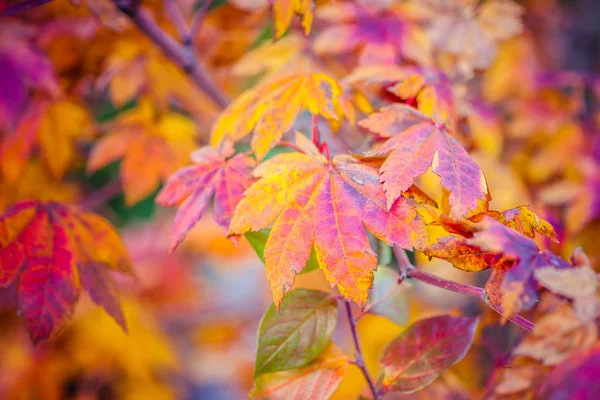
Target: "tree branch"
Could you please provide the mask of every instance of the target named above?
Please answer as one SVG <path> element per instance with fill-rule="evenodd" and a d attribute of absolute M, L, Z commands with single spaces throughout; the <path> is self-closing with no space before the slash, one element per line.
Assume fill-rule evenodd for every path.
<path fill-rule="evenodd" d="M 210 7 L 212 3 L 212 0 L 204 0 L 201 9 L 197 11 L 193 18 L 192 25 L 190 31 L 190 46 L 192 46 L 196 39 L 206 16 Z"/>
<path fill-rule="evenodd" d="M 382 395 L 377 388 L 367 369 L 366 368 L 356 329 L 356 321 L 352 312 L 351 302 L 344 300 L 345 305 L 347 313 L 349 324 L 356 352 L 354 364 L 361 370 L 370 388 L 375 400 L 382 400 Z"/>
<path fill-rule="evenodd" d="M 88 209 L 93 210 L 99 207 L 107 201 L 111 199 L 121 193 L 122 189 L 122 183 L 120 180 L 116 180 L 107 184 L 98 190 L 93 192 L 88 196 L 80 201 L 80 206 Z"/>
<path fill-rule="evenodd" d="M 209 78 L 209 74 L 198 59 L 196 54 L 191 47 L 187 47 L 179 43 L 175 40 L 160 27 L 144 9 L 139 8 L 136 1 L 126 0 L 114 0 L 117 6 L 138 28 L 143 33 L 157 46 L 160 48 L 164 55 L 177 65 L 189 76 L 193 79 L 200 89 L 204 91 L 214 102 L 222 108 L 224 108 L 229 104 L 229 100 L 226 94 Z M 171 11 L 178 12 L 172 6 Z"/>
<path fill-rule="evenodd" d="M 484 288 L 463 284 L 441 278 L 418 269 L 411 264 L 404 250 L 394 245 L 393 250 L 399 265 L 401 276 L 401 280 L 408 278 L 413 278 L 425 283 L 456 293 L 462 294 L 480 299 L 490 308 L 504 317 L 503 311 L 499 307 L 492 305 Z M 527 331 L 532 331 L 535 326 L 534 323 L 518 315 L 508 317 L 508 320 Z"/>
<path fill-rule="evenodd" d="M 24 0 L 26 1 L 14 2 L 5 2 L 5 8 L 0 11 L 0 16 L 7 16 L 14 15 L 45 4 L 52 0 Z"/>

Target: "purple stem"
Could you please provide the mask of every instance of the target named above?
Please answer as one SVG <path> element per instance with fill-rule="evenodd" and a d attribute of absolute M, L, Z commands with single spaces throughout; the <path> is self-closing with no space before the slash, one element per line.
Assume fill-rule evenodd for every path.
<path fill-rule="evenodd" d="M 121 193 L 122 189 L 122 182 L 119 180 L 107 184 L 98 190 L 92 193 L 80 202 L 80 206 L 87 209 L 92 210 L 96 209 L 107 201 Z"/>
<path fill-rule="evenodd" d="M 165 55 L 168 58 L 177 65 L 194 80 L 197 85 L 201 89 L 218 105 L 224 109 L 229 103 L 228 97 L 222 91 L 212 80 L 208 78 L 209 74 L 197 58 L 195 52 L 186 46 L 179 43 L 164 31 L 152 18 L 148 12 L 131 4 L 121 3 L 117 1 L 117 4 L 123 13 L 127 15 L 130 19 L 154 44 L 158 46 Z"/>
<path fill-rule="evenodd" d="M 6 7 L 0 12 L 0 16 L 8 16 L 17 14 L 28 10 L 42 5 L 52 0 L 30 0 L 28 1 L 21 1 L 17 3 L 9 3 L 5 5 Z"/>
<path fill-rule="evenodd" d="M 477 298 L 483 301 L 486 305 L 499 314 L 503 315 L 502 309 L 491 304 L 484 288 L 463 284 L 441 278 L 418 269 L 411 264 L 404 250 L 394 245 L 393 250 L 399 265 L 401 275 L 401 279 L 409 278 L 413 278 L 425 283 L 456 293 L 458 293 Z M 535 324 L 523 317 L 516 315 L 508 318 L 508 320 L 525 330 L 529 332 L 534 329 Z"/>
<path fill-rule="evenodd" d="M 375 400 L 382 400 L 382 395 L 377 388 L 367 369 L 366 368 L 356 329 L 356 321 L 353 314 L 351 304 L 348 300 L 344 300 L 351 332 L 356 352 L 354 364 L 361 370 L 365 378 L 368 383 Z"/>

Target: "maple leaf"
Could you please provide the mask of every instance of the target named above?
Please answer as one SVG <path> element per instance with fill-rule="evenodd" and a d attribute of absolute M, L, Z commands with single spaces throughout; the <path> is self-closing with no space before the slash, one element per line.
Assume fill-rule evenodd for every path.
<path fill-rule="evenodd" d="M 422 112 L 440 123 L 444 123 L 454 126 L 456 117 L 455 104 L 450 79 L 441 71 L 433 68 L 421 67 L 401 67 L 393 65 L 370 65 L 357 68 L 343 80 L 347 83 L 352 84 L 360 82 L 384 84 L 387 91 L 409 102 L 416 101 L 417 108 Z"/>
<path fill-rule="evenodd" d="M 414 108 L 403 104 L 396 104 L 382 109 L 359 122 L 360 126 L 388 140 L 380 146 L 368 152 L 365 156 L 374 157 L 388 155 L 380 169 L 380 177 L 386 196 L 388 207 L 414 184 L 415 178 L 423 174 L 431 167 L 434 173 L 441 177 L 441 184 L 451 192 L 449 199 L 453 215 L 462 216 L 478 206 L 478 200 L 487 200 L 489 195 L 488 187 L 483 173 L 466 151 L 451 134 L 447 126 L 438 124 Z"/>
<path fill-rule="evenodd" d="M 478 247 L 485 251 L 503 255 L 506 262 L 496 265 L 486 287 L 487 293 L 496 292 L 501 293 L 501 307 L 507 317 L 522 310 L 526 310 L 532 308 L 538 300 L 538 294 L 539 284 L 535 276 L 535 271 L 543 267 L 551 267 L 557 269 L 567 269 L 573 267 L 561 258 L 546 250 L 540 250 L 534 241 L 524 236 L 487 216 L 478 226 L 480 230 L 474 234 L 473 239 L 467 239 L 467 243 Z M 490 301 L 495 302 L 495 297 L 490 296 Z"/>
<path fill-rule="evenodd" d="M 565 305 L 553 313 L 543 316 L 536 324 L 534 330 L 525 337 L 513 351 L 513 356 L 527 356 L 537 360 L 548 366 L 558 365 L 566 359 L 575 351 L 591 348 L 598 341 L 598 329 L 592 320 L 584 321 L 578 317 L 570 306 Z"/>
<path fill-rule="evenodd" d="M 275 305 L 279 305 L 283 297 L 291 288 L 297 274 L 304 268 L 314 244 L 317 260 L 331 286 L 337 286 L 343 296 L 364 308 L 377 264 L 377 259 L 368 242 L 365 227 L 378 238 L 390 245 L 396 244 L 403 248 L 422 247 L 426 241 L 424 237 L 424 224 L 414 209 L 407 204 L 403 198 L 386 207 L 384 194 L 380 187 L 376 169 L 358 162 L 347 156 L 336 156 L 331 164 L 318 151 L 315 145 L 302 135 L 297 133 L 297 144 L 305 153 L 290 153 L 277 155 L 258 166 L 255 171 L 255 175 L 262 178 L 248 189 L 234 212 L 229 234 L 242 234 L 248 231 L 257 231 L 274 223 L 265 247 L 266 273 L 272 289 Z"/>
<path fill-rule="evenodd" d="M 58 79 L 51 63 L 32 43 L 37 31 L 31 26 L 12 20 L 3 20 L 0 29 L 0 74 L 3 78 L 2 90 L 0 94 L 0 128 L 12 128 L 28 102 L 28 88 L 35 88 L 51 96 L 57 96 L 60 92 Z"/>
<path fill-rule="evenodd" d="M 110 270 L 132 275 L 129 259 L 119 237 L 107 221 L 96 214 L 58 203 L 43 203 L 24 201 L 11 206 L 0 218 L 0 287 L 16 285 L 19 307 L 32 340 L 36 342 L 45 339 L 62 327 L 72 314 L 82 286 L 89 293 L 93 301 L 102 307 L 126 330 L 126 323 L 118 300 L 116 284 L 110 274 Z"/>
<path fill-rule="evenodd" d="M 227 232 L 235 208 L 241 199 L 244 192 L 252 183 L 252 169 L 255 163 L 253 159 L 244 154 L 233 155 L 234 148 L 220 150 L 209 147 L 204 147 L 192 153 L 191 157 L 195 165 L 184 168 L 172 175 L 156 198 L 157 203 L 167 207 L 180 206 L 172 226 L 170 251 L 174 250 L 185 237 L 187 233 L 203 215 L 214 195 L 214 212 L 215 220 L 222 229 Z"/>
<path fill-rule="evenodd" d="M 196 129 L 195 124 L 186 117 L 172 112 L 160 113 L 155 110 L 151 101 L 147 98 L 142 100 L 137 108 L 121 115 L 112 127 L 111 132 L 97 141 L 92 150 L 88 159 L 87 170 L 91 172 L 96 171 L 117 160 L 123 158 L 121 166 L 121 174 L 125 195 L 125 200 L 128 205 L 133 205 L 146 197 L 156 190 L 162 180 L 167 180 L 171 173 L 187 164 L 189 153 L 196 147 L 194 140 Z"/>
<path fill-rule="evenodd" d="M 410 393 L 417 391 L 432 383 L 443 371 L 455 364 L 465 356 L 471 345 L 478 322 L 478 318 L 456 317 L 449 315 L 443 315 L 418 321 L 412 325 L 399 336 L 393 340 L 385 351 L 381 361 L 383 369 L 382 383 L 385 391 L 389 390 Z"/>
<path fill-rule="evenodd" d="M 600 389 L 600 383 L 597 378 L 600 364 L 600 344 L 597 344 L 590 349 L 580 351 L 574 354 L 547 375 L 543 382 L 537 389 L 536 398 L 553 400 L 557 400 L 562 398 L 583 399 L 589 399 L 594 398 Z"/>
<path fill-rule="evenodd" d="M 475 0 L 446 1 L 442 0 L 428 0 L 417 3 L 422 7 L 424 14 L 429 14 L 427 30 L 432 41 L 432 47 L 442 53 L 446 53 L 458 58 L 458 67 L 468 76 L 472 75 L 473 69 L 483 69 L 489 66 L 496 54 L 498 42 L 505 40 L 519 33 L 523 27 L 520 18 L 523 11 L 521 6 L 510 0 L 489 0 L 482 2 Z"/>
<path fill-rule="evenodd" d="M 174 100 L 180 106 L 206 124 L 210 123 L 218 109 L 213 102 L 196 87 L 185 73 L 165 57 L 158 48 L 148 41 L 143 41 L 135 34 L 122 35 L 114 43 L 106 57 L 103 67 L 103 71 L 96 81 L 96 86 L 102 89 L 106 88 L 113 103 L 118 107 L 122 107 L 137 97 L 151 98 L 155 104 L 166 110 Z"/>
<path fill-rule="evenodd" d="M 463 238 L 452 236 L 439 237 L 438 242 L 424 249 L 423 253 L 428 256 L 445 260 L 449 262 L 455 267 L 462 270 L 472 272 L 481 271 L 494 266 L 502 259 L 501 255 L 491 253 L 482 249 L 477 246 L 470 244 Z"/>
<path fill-rule="evenodd" d="M 535 271 L 535 277 L 542 285 L 553 292 L 573 300 L 573 305 L 576 315 L 583 321 L 593 321 L 598 315 L 600 311 L 600 304 L 596 297 L 598 286 L 598 279 L 595 271 L 591 268 L 589 260 L 581 248 L 579 247 L 575 249 L 572 259 L 575 268 L 559 270 L 549 267 L 541 268 Z"/>
<path fill-rule="evenodd" d="M 0 192 L 2 195 L 0 198 L 0 211 L 3 211 L 11 205 L 19 201 L 26 200 L 34 200 L 46 202 L 52 201 L 59 202 L 73 202 L 79 199 L 80 195 L 81 189 L 75 182 L 65 182 L 54 177 L 49 173 L 48 168 L 39 160 L 34 158 L 28 160 L 22 169 L 20 179 L 15 182 L 10 182 L 6 180 L 0 180 Z"/>
<path fill-rule="evenodd" d="M 281 39 L 276 42 L 267 42 L 243 55 L 234 65 L 232 71 L 235 75 L 242 76 L 251 76 L 260 74 L 264 72 L 268 78 L 278 73 L 282 72 L 289 75 L 289 71 L 295 69 L 298 64 L 303 64 L 303 59 L 306 54 L 306 39 L 298 35 L 290 34 Z"/>
<path fill-rule="evenodd" d="M 331 340 L 325 349 L 314 359 L 309 363 L 301 367 L 284 371 L 260 375 L 255 381 L 254 388 L 249 395 L 251 399 L 270 400 L 286 400 L 292 398 L 299 400 L 329 399 L 340 384 L 347 370 L 348 360 L 344 353 Z"/>
<path fill-rule="evenodd" d="M 228 138 L 236 142 L 242 139 L 254 131 L 251 145 L 258 159 L 263 159 L 271 148 L 280 140 L 284 133 L 292 128 L 298 114 L 306 107 L 313 115 L 321 115 L 329 119 L 337 119 L 335 109 L 342 90 L 338 83 L 326 75 L 319 73 L 314 73 L 306 75 L 296 75 L 268 81 L 243 93 L 222 112 L 212 129 L 210 144 L 217 147 L 222 141 Z"/>
<path fill-rule="evenodd" d="M 414 60 L 422 64 L 430 63 L 430 48 L 428 39 L 406 7 L 396 6 L 377 9 L 368 8 L 369 2 L 362 6 L 358 4 L 338 2 L 320 7 L 317 11 L 317 17 L 331 24 L 318 34 L 314 42 L 314 50 L 319 54 L 344 54 L 360 48 L 359 65 L 374 64 L 396 64 L 399 58 Z"/>
<path fill-rule="evenodd" d="M 294 14 L 298 15 L 305 35 L 310 33 L 313 20 L 313 0 L 271 0 L 272 6 L 274 22 L 274 36 L 276 40 L 282 37 L 291 25 Z"/>
<path fill-rule="evenodd" d="M 20 179 L 26 162 L 35 148 L 39 148 L 44 163 L 47 167 L 50 174 L 56 178 L 62 178 L 72 165 L 77 156 L 75 141 L 83 137 L 92 137 L 95 133 L 91 115 L 81 104 L 70 100 L 63 100 L 51 103 L 41 100 L 32 102 L 28 111 L 21 120 L 13 134 L 7 137 L 0 145 L 1 165 L 2 174 L 6 180 L 13 183 Z"/>

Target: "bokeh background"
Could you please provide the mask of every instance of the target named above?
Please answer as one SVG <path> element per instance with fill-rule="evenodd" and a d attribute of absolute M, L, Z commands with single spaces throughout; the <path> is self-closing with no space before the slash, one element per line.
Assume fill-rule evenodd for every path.
<path fill-rule="evenodd" d="M 0 290 L 0 399 L 244 399 L 251 388 L 257 325 L 272 299 L 262 263 L 245 239 L 235 247 L 207 214 L 173 255 L 168 252 L 169 234 L 174 211 L 156 206 L 153 199 L 167 175 L 189 162 L 189 152 L 206 142 L 219 108 L 106 0 L 55 1 L 13 16 L 0 16 L 0 211 L 23 198 L 84 204 L 107 218 L 119 229 L 140 280 L 121 278 L 118 283 L 130 331 L 126 334 L 83 294 L 71 322 L 54 337 L 33 347 L 18 315 L 10 293 Z M 600 266 L 600 135 L 600 74 L 600 3 L 596 0 L 527 0 L 516 2 L 523 7 L 522 22 L 513 35 L 488 45 L 469 36 L 455 52 L 439 59 L 441 67 L 457 78 L 454 95 L 468 100 L 470 93 L 463 82 L 475 80 L 481 98 L 476 102 L 463 101 L 469 108 L 462 124 L 471 153 L 487 175 L 493 195 L 492 209 L 503 210 L 525 204 L 555 225 L 561 243 L 540 242 L 565 258 L 581 244 L 597 270 Z M 295 24 L 287 36 L 272 46 L 273 28 L 266 1 L 254 0 L 213 1 L 194 45 L 215 83 L 233 97 L 270 75 L 309 68 L 325 69 L 340 79 L 365 58 L 360 46 L 339 52 L 326 47 L 316 55 L 306 50 L 312 46 Z M 413 283 L 406 284 L 402 297 L 410 311 L 409 322 L 443 312 L 482 313 L 490 322 L 473 352 L 442 377 L 444 384 L 425 395 L 443 398 L 474 398 L 483 392 L 490 375 L 517 333 L 514 327 L 500 325 L 495 315 L 470 299 Z M 405 328 L 379 316 L 365 315 L 357 325 L 369 369 L 376 375 L 377 361 L 385 345 Z M 488 275 L 463 273 L 440 261 L 412 254 L 414 262 L 432 273 L 467 283 L 482 285 Z M 444 15 L 469 20 L 470 1 L 426 1 L 439 11 L 430 15 L 428 30 Z M 110 138 L 126 120 L 139 124 L 135 144 L 152 137 L 159 143 L 118 153 L 122 142 Z M 360 371 L 352 365 L 334 399 L 354 399 L 366 390 Z M 160 26 L 177 37 L 177 31 L 162 1 L 142 2 Z M 296 286 L 332 291 L 320 271 L 299 275 Z M 321 128 L 334 144 L 333 152 L 359 140 L 355 128 L 348 127 L 346 136 L 334 136 L 328 125 Z M 353 350 L 347 325 L 340 322 L 333 338 L 349 355 Z M 377 17 L 398 1 L 358 2 Z M 428 174 L 419 182 L 428 193 L 441 194 L 439 180 Z M 317 17 L 311 38 L 317 36 L 333 23 Z M 185 16 L 205 3 L 180 0 Z M 308 132 L 310 115 L 301 116 L 296 127 Z M 408 22 L 415 15 L 403 14 Z M 318 1 L 317 10 L 327 1 Z"/>

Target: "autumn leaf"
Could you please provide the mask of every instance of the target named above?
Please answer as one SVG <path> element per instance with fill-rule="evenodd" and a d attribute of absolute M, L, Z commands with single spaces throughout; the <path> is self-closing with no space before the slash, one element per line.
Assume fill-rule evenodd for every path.
<path fill-rule="evenodd" d="M 522 7 L 512 0 L 491 0 L 480 2 L 473 0 L 464 0 L 449 2 L 441 0 L 431 0 L 417 3 L 423 8 L 423 14 L 429 14 L 427 18 L 429 23 L 427 30 L 434 49 L 444 54 L 449 54 L 457 58 L 457 66 L 463 74 L 470 76 L 474 69 L 482 69 L 488 67 L 496 55 L 498 43 L 519 33 L 522 28 L 521 15 L 523 11 Z"/>
<path fill-rule="evenodd" d="M 275 40 L 276 40 L 282 37 L 291 25 L 294 14 L 298 15 L 305 35 L 310 33 L 313 20 L 313 0 L 273 0 L 272 5 L 275 33 Z"/>
<path fill-rule="evenodd" d="M 362 82 L 369 84 L 384 84 L 387 91 L 408 102 L 416 102 L 416 107 L 423 113 L 439 123 L 445 123 L 452 127 L 455 125 L 456 113 L 456 108 L 450 80 L 442 71 L 433 68 L 419 67 L 403 67 L 392 65 L 371 65 L 357 68 L 345 78 L 344 82 L 351 84 Z"/>
<path fill-rule="evenodd" d="M 59 95 L 60 89 L 58 78 L 50 61 L 39 49 L 34 46 L 33 41 L 37 32 L 36 28 L 17 21 L 4 19 L 0 27 L 0 74 L 3 78 L 2 90 L 0 94 L 0 128 L 13 128 L 28 103 L 28 89 L 33 88 L 54 97 Z"/>
<path fill-rule="evenodd" d="M 6 180 L 0 180 L 0 193 L 2 193 L 2 197 L 0 197 L 0 213 L 18 201 L 27 200 L 35 200 L 43 202 L 74 202 L 80 198 L 81 188 L 74 182 L 66 182 L 51 176 L 46 166 L 41 161 L 34 158 L 29 160 L 23 167 L 20 179 L 13 183 Z"/>
<path fill-rule="evenodd" d="M 292 398 L 299 400 L 322 400 L 329 399 L 341 382 L 347 370 L 348 360 L 344 353 L 334 343 L 330 341 L 323 351 L 309 363 L 301 367 L 290 370 L 260 375 L 255 381 L 254 387 L 250 395 L 250 399 L 271 400 L 286 400 Z"/>
<path fill-rule="evenodd" d="M 76 139 L 94 137 L 95 131 L 91 116 L 85 107 L 73 100 L 62 100 L 51 103 L 43 100 L 39 100 L 32 103 L 12 134 L 7 137 L 0 145 L 2 175 L 9 182 L 16 182 L 21 176 L 25 164 L 35 149 L 39 149 L 43 162 L 52 176 L 59 179 L 64 176 L 77 157 Z"/>
<path fill-rule="evenodd" d="M 89 294 L 92 300 L 102 307 L 126 330 L 126 324 L 119 302 L 116 285 L 109 270 L 133 275 L 128 257 L 119 237 L 107 221 L 96 214 L 58 203 L 41 203 L 26 201 L 11 206 L 0 218 L 0 287 L 17 286 L 19 307 L 33 342 L 48 338 L 65 324 L 72 314 L 82 286 Z"/>
<path fill-rule="evenodd" d="M 348 2 L 338 2 L 325 5 L 317 10 L 316 15 L 329 25 L 319 33 L 314 42 L 314 50 L 317 54 L 324 55 L 331 54 L 335 55 L 348 53 L 360 49 L 358 65 L 377 64 L 387 64 L 391 66 L 397 63 L 400 58 L 413 60 L 426 65 L 430 60 L 430 44 L 424 32 L 407 10 L 398 5 L 377 10 Z"/>
<path fill-rule="evenodd" d="M 592 348 L 598 339 L 598 329 L 593 321 L 580 319 L 570 306 L 566 304 L 553 313 L 545 315 L 537 322 L 533 331 L 526 336 L 513 351 L 513 356 L 527 356 L 539 361 L 544 365 L 549 366 L 558 365 L 568 358 L 574 351 Z"/>
<path fill-rule="evenodd" d="M 455 317 L 448 314 L 419 321 L 412 325 L 392 342 L 385 351 L 381 361 L 383 371 L 381 380 L 385 390 L 397 391 L 405 393 L 413 393 L 432 383 L 442 372 L 460 361 L 466 354 L 472 343 L 479 318 Z"/>
<path fill-rule="evenodd" d="M 380 170 L 380 177 L 386 196 L 388 207 L 414 184 L 415 178 L 423 174 L 431 167 L 434 173 L 442 178 L 441 184 L 451 192 L 449 200 L 453 214 L 460 217 L 466 215 L 470 209 L 476 208 L 479 200 L 485 201 L 489 195 L 488 187 L 482 171 L 452 135 L 446 125 L 440 125 L 412 107 L 400 103 L 382 109 L 359 122 L 360 126 L 388 140 L 380 146 L 368 152 L 366 156 L 373 157 L 387 156 Z"/>
<path fill-rule="evenodd" d="M 225 109 L 212 127 L 210 144 L 217 147 L 224 139 L 228 138 L 236 142 L 242 139 L 254 131 L 251 146 L 259 160 L 264 158 L 268 152 L 280 140 L 284 133 L 292 128 L 297 116 L 304 109 L 308 109 L 313 115 L 321 115 L 329 119 L 337 119 L 335 109 L 342 90 L 338 83 L 330 77 L 320 73 L 315 73 L 306 75 L 297 75 L 269 81 L 245 92 Z"/>
<path fill-rule="evenodd" d="M 123 107 L 129 102 L 137 98 L 149 98 L 162 109 L 168 109 L 169 105 L 174 101 L 185 110 L 206 124 L 211 123 L 218 108 L 193 83 L 185 73 L 163 55 L 160 50 L 147 41 L 142 41 L 138 35 L 132 34 L 128 35 L 122 34 L 112 45 L 104 61 L 102 73 L 96 81 L 96 86 L 100 89 L 107 89 L 110 98 L 117 107 Z M 100 5 L 106 0 L 100 1 L 96 0 L 93 4 Z"/>
<path fill-rule="evenodd" d="M 260 74 L 264 72 L 267 77 L 271 76 L 281 71 L 285 71 L 289 75 L 289 70 L 295 68 L 297 63 L 302 63 L 302 58 L 306 53 L 306 39 L 298 35 L 290 34 L 281 39 L 276 42 L 267 42 L 243 55 L 234 65 L 232 72 L 239 76 L 251 76 Z"/>
<path fill-rule="evenodd" d="M 229 149 L 219 150 L 209 147 L 204 147 L 192 153 L 192 160 L 195 165 L 184 168 L 172 175 L 156 198 L 157 203 L 167 207 L 179 206 L 172 228 L 170 248 L 173 252 L 189 231 L 203 215 L 214 195 L 214 216 L 217 223 L 227 233 L 233 212 L 244 192 L 252 183 L 252 169 L 255 163 L 253 159 L 244 154 L 233 155 L 233 148 Z"/>
<path fill-rule="evenodd" d="M 576 315 L 583 321 L 593 321 L 598 315 L 600 311 L 600 304 L 596 296 L 598 288 L 598 279 L 596 273 L 591 267 L 587 258 L 581 248 L 576 248 L 574 259 L 581 258 L 585 260 L 583 264 L 570 269 L 558 270 L 551 267 L 543 267 L 535 271 L 535 277 L 541 285 L 555 293 L 566 297 L 573 300 L 573 305 Z"/>
<path fill-rule="evenodd" d="M 467 243 L 478 247 L 486 251 L 504 256 L 505 262 L 496 264 L 485 291 L 501 293 L 501 307 L 506 318 L 520 311 L 532 308 L 538 300 L 538 294 L 539 284 L 535 276 L 535 271 L 543 267 L 551 267 L 555 269 L 567 269 L 573 267 L 561 258 L 546 250 L 541 251 L 533 240 L 526 237 L 487 216 L 478 226 L 480 230 L 474 234 L 473 239 L 467 239 Z"/>
<path fill-rule="evenodd" d="M 463 238 L 452 236 L 439 237 L 437 242 L 428 247 L 423 249 L 423 253 L 428 256 L 445 260 L 449 262 L 455 267 L 464 271 L 475 272 L 487 269 L 497 264 L 502 259 L 500 255 L 491 253 L 482 249 L 477 246 L 470 244 Z"/>
<path fill-rule="evenodd" d="M 568 359 L 556 368 L 546 377 L 537 391 L 535 398 L 551 400 L 557 400 L 565 398 L 574 399 L 589 399 L 594 398 L 600 389 L 600 382 L 597 378 L 600 364 L 600 345 L 596 345 L 591 349 L 574 354 Z"/>
<path fill-rule="evenodd" d="M 380 188 L 376 169 L 358 162 L 347 156 L 338 156 L 330 163 L 305 136 L 297 134 L 297 144 L 305 153 L 279 154 L 258 166 L 254 173 L 261 179 L 248 189 L 235 211 L 230 228 L 230 234 L 241 234 L 262 229 L 274 222 L 265 250 L 266 271 L 271 287 L 275 304 L 279 305 L 283 297 L 292 287 L 296 275 L 304 268 L 314 245 L 317 260 L 331 286 L 337 286 L 344 297 L 364 308 L 373 278 L 373 272 L 377 267 L 377 259 L 368 242 L 365 227 L 378 238 L 390 245 L 396 244 L 403 248 L 422 247 L 425 243 L 423 223 L 414 209 L 407 205 L 403 198 L 396 201 L 388 210 L 383 193 Z"/>
<path fill-rule="evenodd" d="M 254 376 L 258 377 L 264 374 L 288 370 L 306 365 L 318 356 L 327 346 L 336 324 L 338 312 L 336 299 L 328 293 L 304 289 L 298 289 L 291 292 L 281 304 L 278 311 L 274 304 L 268 309 L 261 321 L 258 333 L 258 343 Z"/>
<path fill-rule="evenodd" d="M 245 237 L 251 245 L 262 262 L 265 263 L 264 252 L 267 240 L 270 234 L 270 229 L 264 229 L 256 232 L 251 231 L 245 233 Z M 304 269 L 300 272 L 301 274 L 310 272 L 315 270 L 319 268 L 319 266 L 313 247 L 313 251 L 312 251 Z"/>
<path fill-rule="evenodd" d="M 87 171 L 94 172 L 117 160 L 122 158 L 121 173 L 125 195 L 125 200 L 128 205 L 136 204 L 157 189 L 162 180 L 167 180 L 171 173 L 187 164 L 189 153 L 196 147 L 194 140 L 196 129 L 195 124 L 186 117 L 172 112 L 162 113 L 157 112 L 149 99 L 143 99 L 137 108 L 121 115 L 113 125 L 109 134 L 98 140 L 92 150 L 88 160 Z"/>

